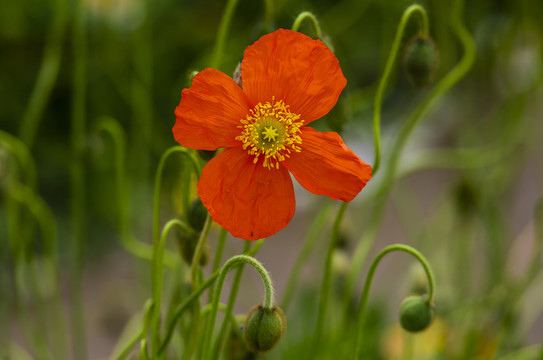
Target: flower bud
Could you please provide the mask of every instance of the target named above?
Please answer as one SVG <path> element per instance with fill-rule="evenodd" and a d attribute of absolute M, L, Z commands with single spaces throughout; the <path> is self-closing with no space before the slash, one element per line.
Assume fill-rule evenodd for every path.
<path fill-rule="evenodd" d="M 420 296 L 409 296 L 404 299 L 401 305 L 400 312 L 400 324 L 406 331 L 413 332 L 417 332 L 423 330 L 430 325 L 434 314 L 434 310 L 430 303 Z"/>
<path fill-rule="evenodd" d="M 199 233 L 189 233 L 191 234 L 182 233 L 178 239 L 178 246 L 180 254 L 184 261 L 189 265 L 191 265 L 198 242 L 199 238 Z M 205 266 L 207 263 L 209 255 L 209 248 L 207 244 L 205 244 L 199 262 L 201 266 Z"/>
<path fill-rule="evenodd" d="M 286 319 L 281 309 L 275 305 L 270 308 L 266 308 L 261 305 L 257 305 L 248 315 L 244 330 L 245 335 L 248 346 L 255 352 L 264 352 L 270 350 L 279 341 L 286 329 Z"/>
<path fill-rule="evenodd" d="M 206 219 L 208 212 L 204 206 L 201 200 L 197 197 L 192 202 L 188 211 L 188 217 L 187 219 L 189 224 L 195 231 L 199 232 L 203 229 Z"/>
<path fill-rule="evenodd" d="M 417 35 L 410 41 L 406 47 L 403 60 L 404 70 L 408 78 L 413 85 L 417 87 L 426 87 L 432 83 L 437 65 L 437 52 L 433 41 L 429 38 L 424 38 L 419 35 Z"/>

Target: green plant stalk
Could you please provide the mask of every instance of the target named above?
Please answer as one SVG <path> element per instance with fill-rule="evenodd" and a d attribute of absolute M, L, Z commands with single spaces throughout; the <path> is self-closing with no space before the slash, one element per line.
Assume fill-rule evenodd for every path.
<path fill-rule="evenodd" d="M 310 227 L 303 245 L 297 258 L 286 285 L 281 302 L 280 302 L 282 310 L 286 313 L 292 299 L 299 278 L 302 270 L 311 252 L 315 248 L 315 244 L 327 222 L 328 217 L 332 208 L 331 202 L 327 202 L 325 206 L 321 207 Z"/>
<path fill-rule="evenodd" d="M 130 223 L 128 211 L 130 208 L 130 202 L 128 198 L 129 188 L 129 183 L 126 176 L 126 158 L 125 154 L 126 144 L 126 137 L 124 131 L 116 119 L 106 116 L 98 118 L 94 126 L 96 132 L 105 131 L 112 139 L 114 148 L 115 174 L 115 182 L 117 197 L 117 205 L 118 229 L 122 246 L 130 253 L 140 258 L 148 260 L 152 260 L 152 247 L 146 243 L 139 241 L 132 236 L 130 232 Z M 169 250 L 165 250 L 164 259 L 164 263 L 170 268 L 174 268 L 177 261 L 177 256 Z"/>
<path fill-rule="evenodd" d="M 228 0 L 224 11 L 221 20 L 217 34 L 216 42 L 215 43 L 210 67 L 218 69 L 221 65 L 222 58 L 226 40 L 233 16 L 239 0 Z M 273 18 L 273 0 L 264 0 L 265 13 L 264 16 L 264 21 L 267 25 L 271 25 Z"/>
<path fill-rule="evenodd" d="M 42 199 L 30 188 L 14 182 L 10 188 L 10 196 L 26 207 L 34 218 L 39 227 L 43 244 L 43 257 L 42 268 L 40 269 L 35 258 L 28 259 L 28 264 L 21 258 L 25 256 L 21 251 L 21 257 L 19 265 L 29 270 L 30 281 L 28 281 L 33 299 L 36 299 L 35 313 L 39 326 L 35 327 L 37 338 L 43 338 L 47 328 L 47 315 L 46 308 L 51 306 L 51 313 L 56 316 L 56 330 L 53 334 L 57 351 L 57 358 L 66 358 L 64 340 L 69 337 L 63 320 L 63 305 L 60 293 L 60 287 L 57 277 L 57 272 L 59 268 L 58 249 L 55 220 L 51 211 Z M 27 244 L 30 248 L 33 244 Z"/>
<path fill-rule="evenodd" d="M 295 31 L 299 31 L 299 29 L 303 21 L 308 20 L 311 24 L 313 28 L 315 31 L 317 38 L 321 39 L 322 37 L 322 32 L 318 21 L 315 15 L 312 13 L 308 11 L 302 11 L 296 18 L 291 28 L 291 30 Z"/>
<path fill-rule="evenodd" d="M 168 324 L 166 334 L 160 346 L 159 354 L 161 355 L 165 350 L 175 330 L 176 323 L 180 318 L 184 311 L 192 302 L 194 300 L 200 296 L 205 290 L 215 284 L 215 280 L 219 277 L 220 270 L 217 270 L 211 275 L 196 289 L 188 296 L 185 299 L 176 309 Z M 263 244 L 263 239 L 257 241 L 255 245 L 246 255 L 248 256 L 252 256 L 257 253 Z"/>
<path fill-rule="evenodd" d="M 152 308 L 153 308 L 153 301 L 149 298 L 144 305 L 143 312 L 143 318 L 142 316 L 143 323 L 141 331 L 132 338 L 127 344 L 124 348 L 114 360 L 122 360 L 126 358 L 129 354 L 134 346 L 141 340 L 145 339 L 149 326 L 149 320 Z"/>
<path fill-rule="evenodd" d="M 147 181 L 148 178 L 149 158 L 153 135 L 153 56 L 154 52 L 152 47 L 153 41 L 153 21 L 154 15 L 152 7 L 153 2 L 150 0 L 133 0 L 136 6 L 141 6 L 145 16 L 141 25 L 137 28 L 131 31 L 132 37 L 132 56 L 129 56 L 133 63 L 133 69 L 130 87 L 130 103 L 132 111 L 132 138 L 134 146 L 130 152 L 133 161 L 137 161 L 138 166 L 136 168 L 139 176 Z"/>
<path fill-rule="evenodd" d="M 317 321 L 312 341 L 311 351 L 308 352 L 310 360 L 314 358 L 318 350 L 322 340 L 322 336 L 324 329 L 328 307 L 332 275 L 332 266 L 333 256 L 337 243 L 344 213 L 348 205 L 348 202 L 342 202 L 338 210 L 333 226 L 329 242 L 328 250 L 325 261 L 325 265 L 320 295 L 319 296 L 319 303 Z"/>
<path fill-rule="evenodd" d="M 228 319 L 233 316 L 233 310 L 235 302 L 239 289 L 244 268 L 243 263 L 237 267 L 232 284 L 229 298 L 225 312 L 225 318 L 224 318 L 213 348 L 213 358 L 215 359 L 219 358 L 219 354 L 221 350 L 224 345 L 225 338 L 227 331 L 229 323 Z M 249 241 L 245 241 L 243 249 L 243 254 L 247 253 L 250 249 L 252 243 Z"/>
<path fill-rule="evenodd" d="M 140 344 L 140 355 L 139 359 L 142 360 L 150 360 L 148 353 L 147 339 L 141 339 Z"/>
<path fill-rule="evenodd" d="M 403 359 L 406 360 L 413 360 L 414 358 L 415 335 L 408 332 L 403 332 L 404 338 L 404 348 Z"/>
<path fill-rule="evenodd" d="M 160 231 L 160 192 L 162 181 L 162 176 L 166 161 L 172 153 L 180 153 L 189 157 L 193 163 L 194 168 L 199 178 L 201 171 L 201 167 L 193 152 L 181 146 L 173 146 L 166 150 L 163 154 L 160 160 L 156 171 L 153 195 L 153 237 L 152 260 L 151 274 L 152 284 L 153 301 L 155 305 L 152 316 L 151 325 L 151 351 L 154 359 L 158 352 L 159 341 L 160 313 L 160 301 L 162 289 L 162 283 L 156 280 L 161 277 L 163 262 L 163 247 L 161 252 L 159 233 Z"/>
<path fill-rule="evenodd" d="M 19 139 L 11 134 L 0 129 L 0 142 L 6 149 L 12 153 L 19 163 L 20 166 L 23 170 L 25 181 L 21 181 L 34 191 L 36 189 L 37 181 L 37 172 L 36 165 L 28 147 Z"/>
<path fill-rule="evenodd" d="M 204 248 L 208 233 L 212 223 L 210 215 L 208 214 L 194 253 L 191 266 L 191 277 L 193 290 L 199 287 L 201 275 L 200 261 Z M 183 355 L 183 359 L 191 359 L 193 351 L 198 350 L 198 346 L 200 339 L 198 335 L 200 332 L 200 314 L 201 306 L 200 299 L 198 296 L 192 305 L 193 307 L 193 316 L 192 316 L 190 329 L 193 336 L 190 337 L 190 341 Z"/>
<path fill-rule="evenodd" d="M 86 193 L 83 158 L 86 139 L 85 131 L 86 123 L 85 115 L 86 89 L 86 61 L 87 57 L 86 20 L 83 2 L 80 0 L 75 2 L 75 14 L 74 27 L 72 35 L 73 55 L 73 89 L 71 123 L 71 145 L 72 157 L 70 169 L 71 199 L 71 222 L 73 235 L 71 283 L 70 310 L 70 317 L 72 325 L 73 350 L 75 359 L 87 360 L 87 351 L 85 321 L 83 305 L 83 278 L 86 223 L 85 224 Z"/>
<path fill-rule="evenodd" d="M 217 35 L 217 39 L 215 43 L 211 65 L 212 68 L 217 68 L 221 65 L 222 55 L 224 51 L 224 47 L 234 12 L 238 2 L 238 0 L 228 0 L 227 4 L 222 16 Z"/>
<path fill-rule="evenodd" d="M 371 214 L 367 229 L 356 247 L 348 278 L 346 283 L 344 299 L 347 299 L 350 295 L 366 258 L 367 253 L 375 240 L 376 236 L 383 213 L 387 196 L 391 189 L 395 179 L 400 156 L 410 135 L 415 127 L 423 117 L 443 96 L 448 90 L 464 77 L 471 67 L 475 59 L 475 48 L 473 40 L 461 21 L 461 15 L 463 11 L 463 0 L 456 0 L 453 5 L 452 24 L 464 50 L 464 55 L 458 64 L 434 87 L 429 95 L 414 111 L 402 129 L 400 134 L 392 149 L 389 161 L 386 164 L 384 176 L 378 187 L 376 197 L 377 201 L 374 209 Z"/>
<path fill-rule="evenodd" d="M 360 300 L 358 318 L 358 328 L 355 349 L 355 358 L 359 358 L 360 350 L 363 338 L 364 319 L 372 281 L 377 267 L 384 256 L 393 251 L 402 251 L 410 254 L 416 258 L 422 265 L 427 277 L 428 283 L 428 296 L 426 300 L 427 303 L 432 304 L 435 291 L 435 281 L 433 273 L 426 258 L 418 251 L 410 246 L 398 244 L 388 246 L 379 252 L 370 266 L 366 279 Z"/>
<path fill-rule="evenodd" d="M 226 262 L 220 271 L 212 302 L 212 312 L 208 322 L 209 325 L 206 329 L 206 333 L 204 337 L 204 351 L 202 359 L 213 359 L 210 356 L 211 344 L 211 340 L 213 336 L 215 322 L 217 314 L 220 297 L 226 276 L 231 269 L 244 263 L 253 266 L 258 272 L 262 278 L 265 290 L 265 297 L 263 303 L 263 308 L 271 308 L 274 296 L 274 292 L 271 280 L 265 268 L 255 259 L 246 255 L 239 255 L 233 257 Z"/>
<path fill-rule="evenodd" d="M 217 246 L 212 267 L 212 273 L 214 273 L 219 270 L 222 258 L 226 237 L 228 233 L 224 228 L 221 228 L 220 232 Z M 213 291 L 211 291 L 212 295 Z"/>
<path fill-rule="evenodd" d="M 153 284 L 158 284 L 153 295 L 153 310 L 152 330 L 153 338 L 157 337 L 152 350 L 154 356 L 158 351 L 159 338 L 160 328 L 160 317 L 162 297 L 163 267 L 162 267 L 167 237 L 171 229 L 175 226 L 181 229 L 181 230 L 190 231 L 190 228 L 183 222 L 177 219 L 172 219 L 166 223 L 163 229 L 157 251 L 157 255 L 156 264 L 159 264 L 154 272 Z"/>
<path fill-rule="evenodd" d="M 426 39 L 429 35 L 429 29 L 427 13 L 421 5 L 413 4 L 406 9 L 402 16 L 386 63 L 384 72 L 380 79 L 374 101 L 373 121 L 373 125 L 375 144 L 375 158 L 373 166 L 373 176 L 376 175 L 380 167 L 381 157 L 380 134 L 380 123 L 382 102 L 387 83 L 394 65 L 404 33 L 405 28 L 412 15 L 419 14 L 421 20 L 420 25 L 422 36 Z"/>
<path fill-rule="evenodd" d="M 271 27 L 273 22 L 274 14 L 274 7 L 273 0 L 264 0 L 264 23 L 269 27 Z"/>
<path fill-rule="evenodd" d="M 63 43 L 66 31 L 68 21 L 69 1 L 65 0 L 56 0 L 53 5 L 53 19 L 51 23 L 44 50 L 44 56 L 39 71 L 30 99 L 22 118 L 20 129 L 20 137 L 29 147 L 33 146 L 40 120 L 44 112 L 47 103 L 59 73 L 62 56 Z"/>

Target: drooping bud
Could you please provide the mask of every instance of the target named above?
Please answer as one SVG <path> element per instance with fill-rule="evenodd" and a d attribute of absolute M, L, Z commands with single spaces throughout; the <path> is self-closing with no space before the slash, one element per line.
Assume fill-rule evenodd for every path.
<path fill-rule="evenodd" d="M 257 305 L 248 315 L 244 330 L 245 335 L 248 346 L 255 352 L 264 352 L 269 350 L 278 343 L 286 329 L 286 319 L 281 309 L 275 305 L 270 308 L 266 308 L 261 305 Z"/>
<path fill-rule="evenodd" d="M 190 266 L 192 262 L 199 238 L 199 234 L 194 232 L 189 234 L 183 232 L 178 238 L 178 246 L 180 254 L 184 261 Z M 205 244 L 199 262 L 201 266 L 205 266 L 207 263 L 209 255 L 209 248 L 207 244 Z"/>
<path fill-rule="evenodd" d="M 189 224 L 195 231 L 199 232 L 203 229 L 206 219 L 208 212 L 204 206 L 201 200 L 197 196 L 192 202 L 188 211 L 188 217 L 187 219 Z"/>
<path fill-rule="evenodd" d="M 409 296 L 404 299 L 401 305 L 400 312 L 400 324 L 406 331 L 413 332 L 421 331 L 428 327 L 432 321 L 434 313 L 434 307 L 426 300 L 420 296 Z"/>
<path fill-rule="evenodd" d="M 413 85 L 417 87 L 425 87 L 431 84 L 433 81 L 438 61 L 436 48 L 431 38 L 417 35 L 407 44 L 404 54 L 403 60 L 404 70 L 408 78 Z"/>

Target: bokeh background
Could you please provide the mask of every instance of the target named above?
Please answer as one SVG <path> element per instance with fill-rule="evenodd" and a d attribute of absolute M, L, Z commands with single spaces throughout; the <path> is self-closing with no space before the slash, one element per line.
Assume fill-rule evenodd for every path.
<path fill-rule="evenodd" d="M 107 358 L 126 323 L 150 295 L 149 263 L 127 253 L 119 243 L 115 178 L 115 148 L 110 138 L 94 131 L 98 119 L 105 116 L 116 119 L 126 133 L 126 190 L 131 234 L 150 244 L 153 178 L 161 153 L 175 143 L 171 133 L 182 88 L 190 86 L 192 73 L 209 67 L 225 2 L 210 0 L 86 0 L 78 1 L 58 0 L 0 0 L 0 130 L 19 138 L 29 149 L 38 169 L 37 192 L 53 212 L 59 241 L 60 278 L 67 308 L 74 241 L 71 174 L 75 149 L 79 149 L 84 188 L 83 237 L 83 298 L 89 359 Z M 371 255 L 387 244 L 401 242 L 415 246 L 427 256 L 437 275 L 439 330 L 428 358 L 490 359 L 496 351 L 504 353 L 539 343 L 543 335 L 543 280 L 540 256 L 526 290 L 517 297 L 508 297 L 514 284 L 525 275 L 542 235 L 537 233 L 538 218 L 534 213 L 543 192 L 543 24 L 543 2 L 536 0 L 467 1 L 462 17 L 476 44 L 476 60 L 469 73 L 430 110 L 408 143 Z M 318 130 L 340 131 L 348 146 L 367 162 L 373 163 L 372 103 L 401 15 L 411 1 L 328 0 L 298 1 L 275 0 L 272 15 L 266 19 L 264 1 L 240 1 L 235 12 L 219 69 L 232 75 L 246 48 L 262 35 L 278 28 L 290 28 L 299 12 L 309 10 L 317 16 L 326 39 L 332 44 L 348 83 L 335 109 L 314 125 Z M 271 273 L 280 297 L 310 225 L 322 207 L 331 207 L 308 263 L 303 269 L 301 284 L 295 297 L 298 306 L 288 312 L 290 337 L 282 345 L 284 355 L 310 337 L 325 250 L 337 203 L 309 193 L 297 185 L 297 213 L 286 229 L 267 240 L 258 256 Z M 383 262 L 372 291 L 376 357 L 394 359 L 393 349 L 403 342 L 393 335 L 398 304 L 419 275 L 411 259 L 398 256 Z M 410 113 L 428 95 L 432 87 L 417 89 L 410 84 L 398 59 L 388 86 L 382 112 L 383 161 Z M 3 186 L 0 205 L 1 297 L 5 310 L 0 321 L 5 337 L 31 350 L 21 333 L 15 302 L 11 249 L 17 240 L 8 230 L 9 186 Z M 418 1 L 428 10 L 431 34 L 439 53 L 436 83 L 456 65 L 464 52 L 451 26 L 452 1 Z M 376 195 L 377 176 L 348 208 L 342 232 L 343 245 L 336 260 L 335 284 L 341 289 L 341 274 L 365 229 Z M 182 160 L 169 162 L 161 199 L 162 220 L 178 216 L 184 211 L 180 197 Z M 248 271 L 235 310 L 245 312 L 260 301 L 262 291 L 258 278 Z M 6 182 L 16 165 L 8 150 L 0 144 L 0 181 Z M 225 257 L 240 253 L 244 241 L 228 237 Z M 437 156 L 451 149 L 467 149 L 452 161 Z M 417 33 L 417 22 L 413 19 L 407 27 L 404 45 Z M 84 137 L 74 140 L 74 118 L 81 118 Z M 417 162 L 436 155 L 431 166 L 417 167 Z M 305 22 L 299 30 L 315 37 L 313 28 Z M 21 298 L 23 311 L 39 305 Z M 212 249 L 219 229 L 213 227 L 209 243 Z"/>

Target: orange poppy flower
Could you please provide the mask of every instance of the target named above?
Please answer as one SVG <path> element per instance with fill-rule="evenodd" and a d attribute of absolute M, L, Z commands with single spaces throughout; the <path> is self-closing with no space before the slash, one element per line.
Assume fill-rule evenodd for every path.
<path fill-rule="evenodd" d="M 177 121 L 172 129 L 175 140 L 185 147 L 202 150 L 226 148 L 205 165 L 197 187 L 200 198 L 214 220 L 236 237 L 251 240 L 267 237 L 284 228 L 292 218 L 295 210 L 295 198 L 290 172 L 302 186 L 310 192 L 349 202 L 360 192 L 371 176 L 371 168 L 347 148 L 337 133 L 317 131 L 306 125 L 327 114 L 336 103 L 346 83 L 337 59 L 323 43 L 293 31 L 280 29 L 262 37 L 245 50 L 241 68 L 242 88 L 234 80 L 220 71 L 208 68 L 195 75 L 191 88 L 182 90 L 182 98 L 175 111 Z"/>

